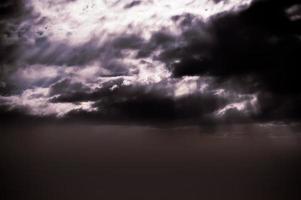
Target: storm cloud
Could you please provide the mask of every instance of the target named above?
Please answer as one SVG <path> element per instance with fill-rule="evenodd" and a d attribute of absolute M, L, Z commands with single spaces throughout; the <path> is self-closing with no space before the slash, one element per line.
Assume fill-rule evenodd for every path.
<path fill-rule="evenodd" d="M 184 120 L 195 119 L 199 121 L 212 121 L 284 120 L 299 119 L 301 112 L 299 78 L 299 53 L 301 49 L 300 6 L 297 1 L 236 1 L 141 1 L 70 1 L 64 0 L 55 2 L 49 1 L 24 0 L 1 2 L 0 39 L 0 59 L 1 71 L 0 98 L 1 112 L 6 113 L 19 111 L 24 114 L 41 117 L 55 116 L 59 118 L 72 117 L 93 117 L 97 119 L 158 120 Z"/>

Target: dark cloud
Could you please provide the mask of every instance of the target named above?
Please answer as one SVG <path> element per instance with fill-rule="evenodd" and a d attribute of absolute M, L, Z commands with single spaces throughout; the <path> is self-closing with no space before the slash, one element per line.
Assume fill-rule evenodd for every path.
<path fill-rule="evenodd" d="M 198 22 L 184 30 L 178 41 L 184 41 L 183 45 L 172 48 L 166 48 L 160 57 L 165 61 L 170 61 L 174 76 L 179 77 L 186 75 L 209 75 L 217 77 L 221 81 L 232 79 L 238 80 L 242 77 L 253 77 L 250 82 L 241 81 L 237 83 L 243 85 L 242 87 L 251 89 L 258 92 L 269 93 L 271 99 L 260 96 L 260 103 L 263 109 L 260 115 L 270 118 L 280 118 L 295 117 L 299 118 L 300 104 L 299 98 L 301 90 L 299 86 L 300 72 L 300 61 L 299 52 L 301 52 L 300 26 L 301 20 L 299 19 L 292 20 L 287 14 L 287 9 L 296 5 L 297 1 L 256 1 L 247 9 L 241 12 L 226 13 L 222 13 L 211 18 L 209 24 L 205 24 Z M 191 24 L 192 18 L 190 17 L 185 24 Z M 179 60 L 173 64 L 171 60 Z M 175 21 L 181 18 L 175 17 Z"/>
<path fill-rule="evenodd" d="M 232 101 L 226 97 L 216 95 L 214 88 L 210 91 L 202 94 L 198 93 L 191 93 L 175 98 L 172 94 L 168 93 L 168 88 L 165 87 L 170 83 L 164 81 L 150 86 L 140 85 L 132 85 L 126 86 L 122 85 L 125 79 L 121 78 L 105 82 L 101 87 L 91 92 L 82 85 L 80 84 L 72 84 L 68 81 L 61 82 L 52 86 L 51 91 L 51 95 L 60 95 L 53 98 L 51 102 L 58 103 L 73 103 L 85 101 L 90 101 L 95 102 L 93 106 L 99 111 L 91 113 L 79 110 L 71 112 L 67 115 L 72 118 L 78 116 L 83 115 L 89 119 L 100 120 L 115 120 L 143 121 L 148 120 L 154 121 L 167 120 L 181 120 L 188 121 L 195 120 L 199 122 L 204 121 L 213 120 L 214 116 L 211 114 L 218 109 L 225 106 Z M 242 121 L 246 117 L 234 111 L 232 112 L 235 113 L 226 118 L 230 118 L 240 116 Z M 214 86 L 214 87 L 218 87 L 218 83 Z M 116 89 L 111 89 L 116 85 Z"/>
<path fill-rule="evenodd" d="M 200 74 L 207 73 L 218 76 L 226 76 L 246 74 L 255 74 L 261 76 L 264 80 L 272 72 L 278 81 L 284 73 L 292 76 L 294 81 L 297 77 L 293 76 L 299 60 L 297 54 L 300 47 L 300 39 L 296 36 L 300 33 L 295 23 L 290 21 L 285 14 L 285 8 L 289 5 L 281 6 L 277 6 L 277 2 L 271 1 L 258 2 L 253 4 L 249 9 L 238 13 L 227 13 L 212 17 L 209 25 L 206 25 L 204 31 L 208 33 L 213 38 L 213 42 L 208 44 L 202 44 L 208 42 L 204 36 L 194 28 L 183 33 L 183 36 L 188 42 L 180 49 L 181 55 L 174 55 L 175 59 L 180 57 L 181 61 L 178 65 L 174 65 L 174 73 L 176 76 Z M 287 84 L 294 85 L 293 83 L 289 83 L 290 78 L 286 78 Z M 275 80 L 267 80 L 268 83 L 273 84 Z M 285 90 L 290 88 L 282 88 Z"/>
<path fill-rule="evenodd" d="M 137 35 L 129 34 L 131 35 L 127 35 L 121 36 L 112 41 L 113 45 L 111 45 L 115 48 L 120 49 L 141 49 L 144 43 L 144 40 L 140 37 Z"/>
<path fill-rule="evenodd" d="M 2 0 L 0 6 L 0 17 L 1 19 L 13 17 L 17 17 L 23 12 L 24 6 L 24 1 L 22 0 Z"/>
<path fill-rule="evenodd" d="M 137 1 L 132 1 L 132 2 L 124 6 L 125 9 L 129 9 L 139 5 L 141 4 L 141 1 L 139 1 L 135 0 Z"/>
<path fill-rule="evenodd" d="M 109 93 L 108 90 L 91 95 L 85 95 L 81 94 L 76 97 L 85 96 L 85 99 L 102 99 L 95 102 L 94 106 L 98 108 L 99 112 L 92 113 L 80 111 L 75 111 L 68 114 L 69 117 L 73 117 L 85 113 L 85 117 L 95 118 L 101 121 L 106 119 L 115 120 L 124 120 L 136 122 L 147 121 L 172 121 L 176 120 L 191 121 L 195 121 L 200 122 L 206 120 L 213 119 L 212 114 L 219 107 L 226 104 L 227 100 L 222 98 L 218 98 L 213 95 L 191 95 L 176 99 L 172 97 L 161 94 L 155 91 L 147 92 L 142 88 L 124 88 L 122 91 Z M 56 99 L 63 101 L 67 99 L 60 98 L 62 99 Z M 73 98 L 67 100 L 79 100 Z"/>

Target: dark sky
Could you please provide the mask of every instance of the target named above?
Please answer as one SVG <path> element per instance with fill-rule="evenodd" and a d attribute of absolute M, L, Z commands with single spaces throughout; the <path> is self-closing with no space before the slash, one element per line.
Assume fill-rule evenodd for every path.
<path fill-rule="evenodd" d="M 30 0 L 1 1 L 0 8 L 0 109 L 1 119 L 15 119 L 21 117 L 56 118 L 60 119 L 73 118 L 114 121 L 115 120 L 155 120 L 159 121 L 172 120 L 223 121 L 276 121 L 300 120 L 301 115 L 301 90 L 299 81 L 301 42 L 301 5 L 295 0 L 189 1 L 157 1 L 153 0 L 137 1 L 75 1 L 61 0 L 54 3 L 49 0 L 44 1 Z"/>

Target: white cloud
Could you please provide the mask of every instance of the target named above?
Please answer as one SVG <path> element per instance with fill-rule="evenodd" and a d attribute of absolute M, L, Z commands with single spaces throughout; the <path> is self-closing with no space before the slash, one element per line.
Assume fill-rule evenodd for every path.
<path fill-rule="evenodd" d="M 59 74 L 58 68 L 57 68 L 53 66 L 35 65 L 31 65 L 33 66 L 29 66 L 21 68 L 18 69 L 15 75 L 17 76 L 16 78 L 20 80 L 23 80 L 27 82 L 33 82 L 45 79 L 49 79 L 56 78 Z"/>
<path fill-rule="evenodd" d="M 220 109 L 215 112 L 215 115 L 220 118 L 226 117 L 229 112 L 231 111 L 235 111 L 244 115 L 247 116 L 250 114 L 255 113 L 258 111 L 258 102 L 257 95 L 253 94 L 255 95 L 237 95 L 237 96 L 236 100 L 234 97 L 234 101 L 238 101 L 236 102 L 232 102 Z M 242 99 L 247 99 L 245 100 L 240 100 Z"/>
<path fill-rule="evenodd" d="M 49 88 L 35 88 L 33 89 L 28 89 L 24 91 L 21 95 L 15 95 L 6 97 L 0 96 L 0 100 L 2 101 L 2 104 L 7 105 L 11 107 L 11 109 L 18 108 L 25 108 L 29 114 L 39 116 L 48 116 L 53 115 L 58 117 L 62 117 L 71 111 L 78 110 L 88 111 L 90 112 L 98 110 L 93 107 L 93 102 L 66 103 L 54 103 L 50 102 L 49 93 Z"/>
<path fill-rule="evenodd" d="M 43 23 L 37 23 L 34 29 L 48 32 L 49 39 L 53 41 L 63 41 L 74 44 L 82 44 L 87 42 L 94 38 L 100 43 L 109 39 L 116 34 L 137 33 L 145 38 L 149 38 L 152 32 L 160 30 L 164 28 L 177 32 L 178 28 L 174 22 L 170 18 L 174 16 L 189 13 L 204 20 L 215 14 L 231 10 L 233 11 L 241 9 L 249 5 L 252 0 L 234 0 L 222 1 L 217 4 L 209 0 L 142 0 L 140 4 L 130 9 L 125 9 L 126 5 L 132 2 L 132 0 L 116 1 L 95 0 L 75 1 L 63 1 L 55 2 L 48 0 L 28 0 L 32 6 L 35 16 L 39 16 L 40 19 L 44 19 Z M 36 21 L 42 21 L 37 19 Z"/>
<path fill-rule="evenodd" d="M 203 93 L 207 90 L 210 83 L 210 79 L 209 77 L 205 77 L 191 76 L 193 77 L 185 76 L 187 77 L 180 78 L 178 82 L 176 82 L 174 92 L 174 96 L 177 97 L 175 98 L 193 94 Z"/>

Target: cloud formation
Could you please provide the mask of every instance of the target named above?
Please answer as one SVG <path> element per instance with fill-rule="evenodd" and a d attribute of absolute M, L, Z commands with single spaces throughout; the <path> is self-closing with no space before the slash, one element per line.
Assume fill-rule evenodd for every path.
<path fill-rule="evenodd" d="M 0 22 L 0 62 L 1 66 L 0 105 L 7 112 L 21 109 L 23 113 L 38 116 L 55 116 L 61 118 L 72 116 L 93 116 L 104 119 L 190 119 L 223 121 L 227 119 L 240 120 L 266 120 L 298 118 L 300 91 L 298 84 L 299 77 L 297 70 L 300 62 L 297 53 L 301 51 L 299 6 L 295 1 L 254 1 L 249 0 L 235 1 L 159 1 L 155 0 L 133 1 L 74 1 L 62 0 L 55 3 L 51 1 L 24 0 L 2 2 L 0 9 L 7 11 L 2 14 Z"/>

